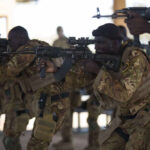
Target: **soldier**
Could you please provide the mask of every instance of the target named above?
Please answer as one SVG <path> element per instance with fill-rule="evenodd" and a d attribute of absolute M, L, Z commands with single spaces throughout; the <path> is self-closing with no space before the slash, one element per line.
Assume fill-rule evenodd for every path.
<path fill-rule="evenodd" d="M 3 113 L 7 114 L 6 115 L 6 117 L 4 127 L 4 136 L 3 141 L 4 147 L 8 150 L 20 150 L 21 148 L 19 138 L 22 132 L 26 130 L 26 125 L 28 124 L 29 116 L 27 113 L 27 111 L 24 106 L 24 104 L 22 100 L 23 93 L 22 93 L 19 82 L 17 81 L 15 76 L 12 74 L 7 75 L 7 71 L 6 67 L 8 62 L 2 65 L 1 66 L 0 72 L 1 80 L 1 86 L 3 86 L 3 91 L 2 89 L 1 94 Z M 25 29 L 21 27 L 18 27 L 18 33 L 17 35 L 13 33 L 13 30 L 10 31 L 8 35 L 9 44 L 11 47 L 11 51 L 16 51 L 16 46 L 20 46 L 20 42 L 21 44 L 25 44 L 28 40 L 28 35 Z M 26 39 L 22 39 L 22 35 L 26 36 Z M 12 41 L 14 42 L 15 40 L 15 45 L 12 45 Z M 13 39 L 12 40 L 12 35 L 15 38 Z M 11 59 L 10 57 L 9 61 Z"/>
<path fill-rule="evenodd" d="M 65 149 L 66 150 L 71 150 L 73 149 L 72 140 L 72 117 L 74 108 L 75 108 L 81 105 L 80 94 L 79 89 L 75 89 L 75 85 L 73 85 L 72 81 L 74 77 L 70 76 L 65 77 L 67 78 L 71 78 L 67 80 L 72 83 L 72 91 L 70 91 L 70 97 L 69 95 L 70 105 L 70 109 L 68 109 L 66 115 L 65 120 L 62 126 L 61 130 L 61 134 L 62 140 L 57 143 L 53 144 L 53 145 L 57 150 L 61 149 L 61 150 Z M 68 39 L 64 36 L 63 29 L 60 25 L 57 29 L 58 39 L 54 41 L 53 46 L 58 47 L 65 48 L 69 48 L 72 46 L 68 43 Z M 57 61 L 58 62 L 56 58 L 55 61 Z M 72 71 L 74 71 L 73 69 Z"/>
<path fill-rule="evenodd" d="M 88 146 L 84 149 L 87 150 L 99 150 L 100 148 L 100 143 L 99 139 L 101 135 L 100 128 L 97 122 L 98 117 L 102 111 L 106 110 L 105 109 L 109 109 L 114 110 L 116 106 L 116 105 L 112 103 L 113 104 L 108 105 L 108 107 L 104 109 L 102 109 L 100 103 L 100 101 L 96 99 L 95 95 L 91 91 L 92 95 L 88 101 L 88 106 L 87 104 L 88 112 L 88 121 L 89 129 L 88 142 Z M 84 65 L 86 69 L 85 71 L 90 72 L 96 76 L 101 68 L 101 66 L 98 62 L 92 61 L 90 61 L 85 64 L 87 65 Z M 112 24 L 108 24 L 105 28 L 107 28 L 107 26 L 109 26 L 109 30 L 111 38 L 118 38 L 120 42 L 123 40 L 121 33 L 120 35 L 119 27 L 117 30 Z M 96 53 L 99 54 L 104 53 L 104 51 L 103 49 L 97 50 L 97 48 L 95 45 Z M 103 39 L 101 40 L 105 41 L 105 36 L 101 38 Z M 106 29 L 103 30 L 104 33 Z M 123 44 L 119 45 L 121 47 L 122 45 Z M 103 47 L 103 46 L 104 45 L 100 46 Z M 105 35 L 107 36 L 109 35 Z M 105 47 L 104 48 L 105 50 Z M 112 116 L 113 118 L 113 115 Z"/>
<path fill-rule="evenodd" d="M 52 106 L 49 100 L 46 104 L 46 97 L 51 98 L 47 96 L 42 92 L 43 91 L 49 89 L 51 94 L 55 90 L 57 94 L 62 87 L 63 86 L 56 85 L 51 85 L 54 87 L 52 88 L 49 86 L 44 89 L 40 89 L 35 92 L 32 92 L 28 83 L 25 82 L 26 78 L 30 78 L 31 76 L 37 72 L 37 69 L 35 56 L 31 55 L 16 55 L 9 61 L 5 67 L 6 67 L 7 71 L 7 76 L 15 76 L 20 81 L 21 85 L 18 90 L 23 90 L 23 94 L 22 95 L 20 91 L 17 91 L 14 96 L 17 102 L 19 108 L 13 107 L 13 111 L 10 113 L 15 115 L 10 119 L 12 120 L 6 118 L 5 129 L 4 131 L 6 136 L 4 138 L 4 144 L 7 150 L 8 149 L 15 149 L 15 146 L 12 146 L 16 143 L 13 141 L 9 142 L 10 137 L 15 140 L 16 137 L 18 142 L 20 134 L 26 129 L 27 122 L 28 124 L 28 118 L 24 116 L 36 116 L 37 118 L 35 123 L 35 127 L 30 141 L 28 145 L 28 149 L 43 149 L 47 148 L 55 130 L 59 125 L 61 121 L 61 116 L 56 122 L 57 118 L 57 116 L 54 121 L 54 119 L 51 110 L 52 109 L 60 110 L 59 116 L 64 114 L 66 109 L 65 105 L 67 105 L 67 100 L 63 100 L 68 96 L 64 94 L 62 95 L 63 99 L 61 102 L 57 103 L 58 98 L 56 96 L 56 102 Z M 16 50 L 21 51 L 25 49 L 32 48 L 39 46 L 48 46 L 48 44 L 47 43 L 35 40 L 29 40 L 27 32 L 24 28 L 20 27 L 14 27 L 9 33 L 9 44 L 12 49 L 13 50 L 18 49 Z M 54 72 L 54 67 L 53 63 L 47 62 L 46 61 L 47 69 L 50 72 Z M 38 125 L 41 123 L 47 123 L 48 127 L 43 125 Z M 17 148 L 17 149 L 21 149 L 21 148 L 20 144 Z M 46 129 L 41 131 L 40 130 L 45 127 Z M 36 104 L 38 105 L 33 105 L 34 107 L 33 108 L 31 104 Z M 21 99 L 18 99 L 18 93 Z M 40 100 L 44 100 L 43 104 Z M 46 105 L 48 107 L 44 108 L 42 108 Z M 56 126 L 56 125 L 57 121 L 58 126 Z M 39 132 L 43 132 L 39 134 Z M 57 88 L 58 90 L 55 89 Z M 50 93 L 45 93 L 48 94 Z M 34 93 L 34 98 L 33 96 Z M 13 96 L 12 94 L 11 97 Z M 37 107 L 37 112 L 36 110 Z M 9 130 L 10 132 L 7 131 Z"/>
<path fill-rule="evenodd" d="M 1 72 L 1 79 L 3 78 L 2 77 L 8 82 L 4 84 L 4 99 L 6 99 L 9 105 L 8 106 L 6 110 L 6 119 L 4 127 L 4 138 L 3 142 L 6 149 L 11 150 L 20 150 L 21 146 L 19 142 L 19 138 L 22 132 L 26 130 L 26 127 L 28 123 L 29 118 L 35 116 L 34 111 L 34 110 L 31 105 L 31 101 L 30 99 L 26 99 L 31 91 L 28 91 L 24 83 L 25 79 L 29 76 L 33 75 L 37 70 L 35 59 L 35 56 L 30 55 L 26 55 L 22 56 L 17 55 L 12 57 L 10 61 L 3 67 L 4 71 L 2 69 Z M 23 50 L 27 48 L 33 48 L 37 46 L 48 46 L 48 44 L 47 43 L 35 40 L 30 40 L 27 31 L 22 27 L 18 26 L 14 28 L 9 32 L 8 37 L 9 45 L 12 51 L 16 51 L 15 50 L 19 51 Z M 31 67 L 31 70 L 27 69 Z M 34 64 L 32 65 L 30 67 L 30 64 Z M 28 82 L 27 84 L 26 82 L 27 86 L 28 88 Z M 2 73 L 5 72 L 5 74 Z"/>
<path fill-rule="evenodd" d="M 25 130 L 26 124 L 28 120 L 27 116 L 36 117 L 36 119 L 33 130 L 32 135 L 27 147 L 28 150 L 42 150 L 48 149 L 49 143 L 51 142 L 52 138 L 55 133 L 60 127 L 64 119 L 65 113 L 69 106 L 68 95 L 69 97 L 68 89 L 70 88 L 69 83 L 67 78 L 56 83 L 52 83 L 49 79 L 46 78 L 42 80 L 40 79 L 39 72 L 37 69 L 37 64 L 35 55 L 25 54 L 27 55 L 16 55 L 9 61 L 5 67 L 7 71 L 7 76 L 13 76 L 17 77 L 17 80 L 20 84 L 19 90 L 23 90 L 23 94 L 18 98 L 22 98 L 22 101 L 18 101 L 22 104 L 22 108 L 14 112 L 15 115 L 17 111 L 17 119 L 12 120 L 11 125 L 11 132 L 13 132 L 14 130 L 13 126 L 16 126 L 15 131 L 20 135 L 21 132 Z M 14 27 L 9 34 L 9 39 L 10 43 L 9 44 L 13 50 L 17 49 L 19 51 L 27 50 L 29 49 L 33 49 L 38 46 L 48 46 L 47 43 L 36 40 L 29 40 L 28 36 L 23 32 L 27 33 L 25 29 L 21 27 Z M 47 77 L 58 70 L 57 65 L 51 60 L 42 60 L 40 66 L 44 64 L 47 73 Z M 81 81 L 84 81 L 85 76 L 78 64 L 77 70 L 69 73 L 75 74 L 77 85 L 81 86 L 84 85 Z M 36 89 L 33 89 L 33 83 L 38 80 L 38 84 L 36 84 Z M 20 128 L 19 123 L 23 123 L 24 127 Z M 9 145 L 6 139 L 5 141 L 5 145 Z M 25 116 L 22 120 L 21 116 Z M 8 138 L 12 135 L 7 135 Z M 21 39 L 20 42 L 17 38 Z M 17 148 L 21 150 L 21 147 Z M 79 75 L 79 77 L 76 76 Z M 18 135 L 17 138 L 18 140 Z"/>
<path fill-rule="evenodd" d="M 65 37 L 63 30 L 64 29 L 60 26 L 58 26 L 57 29 L 58 39 L 55 40 L 53 44 L 54 47 L 69 48 L 70 48 L 70 44 L 69 46 L 67 37 Z"/>
<path fill-rule="evenodd" d="M 28 150 L 42 150 L 48 149 L 48 147 L 51 141 L 53 136 L 60 128 L 62 124 L 65 119 L 67 111 L 70 110 L 69 92 L 73 90 L 72 82 L 70 82 L 70 77 L 68 76 L 74 76 L 74 82 L 76 82 L 76 87 L 81 87 L 89 82 L 84 78 L 86 77 L 84 73 L 80 68 L 79 64 L 76 64 L 76 65 L 72 67 L 71 71 L 69 71 L 65 79 L 65 80 L 60 81 L 57 83 L 50 84 L 41 89 L 37 90 L 33 97 L 34 106 L 37 106 L 34 104 L 38 104 L 40 109 L 34 114 L 39 114 L 36 118 L 35 124 L 34 127 L 31 138 L 28 144 Z M 57 67 L 56 69 L 53 69 L 53 71 L 56 71 Z"/>
<path fill-rule="evenodd" d="M 144 84 L 149 80 L 149 64 L 147 56 L 137 47 L 126 47 L 124 50 L 120 48 L 121 42 L 119 38 L 115 32 L 111 32 L 113 29 L 118 30 L 116 26 L 110 24 L 106 24 L 101 26 L 97 29 L 93 31 L 93 36 L 99 41 L 95 45 L 96 51 L 102 51 L 107 54 L 121 55 L 121 62 L 120 67 L 118 72 L 111 71 L 104 66 L 100 71 L 95 81 L 94 86 L 94 92 L 99 101 L 102 108 L 107 106 L 112 103 L 116 103 L 116 117 L 112 121 L 109 128 L 106 130 L 106 134 L 102 135 L 105 140 L 101 141 L 101 145 L 100 150 L 112 150 L 116 149 L 123 150 L 130 150 L 141 149 L 145 150 L 149 149 L 149 142 L 150 124 L 149 113 L 150 115 L 149 104 L 149 90 L 148 85 Z M 102 39 L 105 38 L 105 40 Z"/>

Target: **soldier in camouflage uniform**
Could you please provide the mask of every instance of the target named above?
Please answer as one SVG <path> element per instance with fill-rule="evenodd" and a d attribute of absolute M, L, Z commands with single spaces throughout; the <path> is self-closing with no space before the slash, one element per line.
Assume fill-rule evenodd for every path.
<path fill-rule="evenodd" d="M 44 90 L 47 94 L 52 93 L 57 93 L 61 92 L 62 86 L 60 82 L 59 85 L 54 85 L 48 87 L 42 88 L 34 92 L 30 89 L 30 87 L 28 83 L 26 83 L 25 79 L 30 77 L 37 72 L 37 68 L 36 63 L 35 56 L 31 55 L 16 55 L 9 61 L 5 67 L 6 67 L 7 71 L 7 76 L 15 76 L 20 81 L 21 85 L 19 89 L 23 90 L 24 95 L 20 95 L 20 98 L 24 98 L 22 100 L 18 99 L 17 99 L 16 95 L 14 95 L 17 101 L 22 107 L 14 110 L 11 114 L 14 112 L 14 116 L 10 119 L 12 120 L 6 118 L 5 129 L 5 133 L 4 144 L 7 150 L 8 149 L 14 149 L 8 140 L 12 136 L 15 140 L 15 136 L 19 142 L 19 137 L 20 135 L 26 128 L 27 123 L 29 118 L 25 118 L 25 116 L 32 116 L 30 117 L 36 116 L 37 118 L 35 122 L 35 125 L 32 136 L 28 145 L 28 149 L 43 149 L 47 148 L 55 130 L 59 127 L 63 119 L 58 115 L 62 115 L 64 114 L 66 109 L 67 109 L 66 105 L 68 105 L 68 104 L 65 93 L 63 96 L 63 100 L 58 103 L 57 100 L 61 98 L 56 98 L 56 102 L 52 105 L 50 99 L 50 96 L 46 96 L 43 92 Z M 31 49 L 38 46 L 47 46 L 49 45 L 44 42 L 43 42 L 36 40 L 29 40 L 29 38 L 24 34 L 23 33 L 25 29 L 21 27 L 16 27 L 10 31 L 10 43 L 9 43 L 11 48 L 18 49 L 16 50 L 21 51 L 25 49 L 31 48 Z M 15 34 L 19 36 L 24 40 L 22 44 L 20 41 L 16 41 L 19 43 L 18 45 L 13 41 L 15 37 Z M 54 120 L 52 113 L 58 113 L 57 115 L 59 118 L 56 127 L 56 120 Z M 45 97 L 45 96 L 50 100 L 47 103 L 45 102 L 41 102 L 39 101 Z M 45 106 L 41 106 L 46 104 L 45 108 L 40 108 Z M 21 149 L 20 145 L 17 149 Z M 52 66 L 52 64 L 48 65 Z M 20 92 L 18 91 L 18 93 L 22 93 Z M 14 130 L 14 126 L 16 127 Z M 10 131 L 8 134 L 8 130 Z M 17 32 L 20 31 L 19 33 Z M 39 96 L 42 95 L 41 97 Z"/>
<path fill-rule="evenodd" d="M 106 132 L 102 134 L 103 142 L 101 138 L 101 145 L 100 150 L 148 150 L 150 145 L 149 137 L 150 129 L 150 117 L 149 119 L 150 112 L 149 105 L 150 101 L 149 92 L 150 94 L 148 79 L 149 81 L 149 62 L 147 57 L 144 52 L 142 52 L 139 48 L 135 47 L 128 47 L 122 51 L 119 45 L 119 40 L 115 39 L 115 37 L 111 38 L 113 34 L 110 35 L 110 30 L 107 24 L 100 27 L 92 33 L 98 41 L 95 46 L 97 51 L 103 50 L 105 54 L 106 53 L 110 54 L 121 55 L 121 64 L 118 72 L 111 71 L 104 67 L 100 71 L 95 81 L 94 86 L 94 92 L 96 96 L 100 102 L 102 108 L 108 107 L 107 106 L 112 103 L 116 103 L 116 111 L 115 118 L 111 122 L 110 126 L 106 130 Z M 106 39 L 102 43 L 102 37 L 105 37 Z"/>
<path fill-rule="evenodd" d="M 61 128 L 61 132 L 62 140 L 59 142 L 53 145 L 57 150 L 62 149 L 60 150 L 64 149 L 67 150 L 71 150 L 73 149 L 72 140 L 72 117 L 74 108 L 75 108 L 81 105 L 80 93 L 78 89 L 77 90 L 74 83 L 71 82 L 75 79 L 72 79 L 75 77 L 69 76 L 66 77 L 71 79 L 68 79 L 70 80 L 68 81 L 72 83 L 72 87 L 73 90 L 71 91 L 70 92 L 69 101 L 70 99 L 70 109 L 68 109 L 66 115 L 65 120 Z M 67 37 L 64 36 L 63 29 L 60 25 L 58 28 L 57 26 L 57 29 L 58 39 L 54 41 L 53 46 L 56 47 L 66 48 L 70 48 L 71 46 L 68 42 L 68 41 Z M 76 89 L 76 92 L 75 90 Z"/>
<path fill-rule="evenodd" d="M 28 65 L 33 64 L 31 63 L 36 64 L 35 60 L 35 56 L 27 55 L 16 55 L 18 56 L 13 56 L 7 64 L 1 68 L 1 79 L 3 79 L 3 83 L 4 90 L 3 95 L 4 103 L 6 100 L 7 104 L 3 104 L 3 106 L 7 106 L 5 110 L 4 111 L 6 114 L 6 119 L 4 127 L 4 138 L 3 142 L 6 149 L 9 150 L 20 150 L 21 148 L 20 141 L 19 143 L 19 138 L 22 132 L 26 130 L 26 127 L 28 123 L 29 118 L 33 117 L 36 114 L 32 113 L 34 112 L 33 106 L 32 108 L 30 99 L 27 100 L 28 94 L 31 93 L 30 89 L 27 90 L 28 84 L 28 83 L 24 84 L 25 79 L 30 75 L 31 75 L 38 71 L 36 65 L 32 65 L 32 69 L 27 72 L 23 69 L 30 67 Z M 9 42 L 9 45 L 12 51 L 15 51 L 17 48 L 17 51 L 21 51 L 27 48 L 33 48 L 37 46 L 48 46 L 48 44 L 47 43 L 36 40 L 29 40 L 28 34 L 26 30 L 22 27 L 19 26 L 14 28 L 9 32 L 8 38 Z"/>
<path fill-rule="evenodd" d="M 3 90 L 1 90 L 2 108 L 2 112 L 6 114 L 6 117 L 4 127 L 4 137 L 3 141 L 4 147 L 8 150 L 20 150 L 21 148 L 20 141 L 19 143 L 19 138 L 22 132 L 26 130 L 26 125 L 28 124 L 29 116 L 26 112 L 23 101 L 22 100 L 22 94 L 23 94 L 20 88 L 20 85 L 15 76 L 12 75 L 14 74 L 7 74 L 7 63 L 0 66 L 0 71 L 1 81 L 0 83 L 2 87 L 3 85 Z M 24 40 L 21 36 L 20 33 L 20 29 L 22 29 L 21 26 L 18 31 L 18 36 L 14 35 L 13 35 L 16 40 L 18 40 L 19 43 L 25 43 L 28 38 Z M 12 37 L 12 31 L 10 31 L 8 36 L 9 42 L 10 45 L 11 43 Z M 11 50 L 14 51 L 16 50 L 16 47 L 14 47 L 18 44 L 16 41 L 15 46 L 11 45 Z M 23 29 L 23 33 L 21 34 L 27 35 L 27 34 L 26 30 Z"/>
<path fill-rule="evenodd" d="M 72 84 L 68 81 L 69 77 L 57 83 L 52 83 L 46 78 L 41 80 L 41 83 L 45 82 L 44 86 L 40 84 L 36 84 L 36 90 L 32 89 L 32 84 L 35 80 L 39 82 L 41 77 L 36 74 L 38 73 L 37 69 L 36 56 L 28 54 L 25 55 L 16 55 L 8 62 L 6 66 L 7 72 L 7 76 L 14 76 L 18 78 L 20 85 L 20 89 L 25 93 L 21 96 L 23 103 L 22 107 L 27 111 L 20 110 L 22 111 L 17 111 L 19 115 L 17 118 L 18 123 L 25 123 L 23 127 L 26 127 L 26 122 L 21 120 L 20 116 L 35 116 L 36 118 L 32 135 L 27 147 L 28 150 L 42 150 L 48 149 L 49 144 L 54 134 L 60 127 L 64 119 L 66 111 L 69 106 L 68 95 L 69 97 L 68 89 L 73 86 L 69 84 Z M 31 40 L 28 39 L 24 45 L 20 44 L 18 49 L 15 42 L 10 43 L 10 46 L 14 46 L 18 51 L 33 49 L 38 46 L 45 46 L 49 45 L 44 42 L 39 41 L 35 40 Z M 85 75 L 78 65 L 77 70 L 73 72 L 69 72 L 68 76 L 75 73 L 77 75 L 73 75 L 77 78 L 75 80 L 78 87 L 85 85 L 80 82 L 89 83 L 85 80 Z M 48 67 L 46 67 L 47 77 L 57 70 L 57 65 L 52 61 L 47 60 L 43 63 Z M 14 125 L 18 125 L 16 129 L 20 134 L 22 130 L 16 122 L 14 122 Z M 15 27 L 17 28 L 12 29 L 12 33 L 16 35 L 19 27 Z M 21 34 L 22 35 L 22 39 L 26 39 L 26 36 Z M 15 131 L 12 128 L 11 131 Z M 10 42 L 14 40 L 11 39 Z M 22 33 L 22 28 L 21 31 Z"/>
<path fill-rule="evenodd" d="M 69 46 L 68 41 L 67 36 L 66 38 L 63 32 L 63 29 L 60 25 L 59 27 L 58 25 L 57 30 L 58 39 L 57 39 L 53 42 L 53 46 L 56 47 L 66 48 L 70 48 L 70 44 Z"/>
<path fill-rule="evenodd" d="M 87 105 L 88 113 L 88 117 L 87 121 L 89 126 L 88 137 L 88 146 L 83 150 L 99 150 L 100 148 L 100 143 L 99 138 L 101 135 L 100 128 L 97 122 L 98 117 L 102 111 L 106 110 L 105 109 L 114 110 L 116 106 L 115 105 L 114 103 L 113 103 L 107 107 L 108 108 L 102 109 L 101 107 L 99 99 L 98 101 L 97 99 L 93 93 L 94 92 L 90 92 L 92 93 L 90 99 L 88 101 Z M 85 65 L 86 68 L 89 68 L 85 70 L 94 74 L 95 74 L 95 79 L 98 72 L 101 68 L 101 65 L 97 62 L 94 61 L 93 63 L 92 60 L 90 64 L 90 62 Z M 114 29 L 112 28 L 114 27 L 110 25 L 109 30 L 113 30 L 112 31 L 110 32 L 111 36 L 115 34 L 117 34 L 112 32 L 115 32 L 116 28 Z M 119 35 L 117 38 L 121 39 L 119 40 L 121 41 L 123 40 L 122 35 Z M 97 51 L 97 47 L 95 47 L 96 49 L 96 53 L 105 53 L 102 51 Z M 105 40 L 105 37 L 102 37 L 102 40 Z M 116 30 L 119 32 L 121 31 Z M 125 47 L 125 45 L 122 46 Z M 115 37 L 111 37 L 114 38 L 115 38 Z M 106 32 L 105 30 L 104 32 Z M 112 116 L 113 118 L 113 115 Z"/>
<path fill-rule="evenodd" d="M 65 79 L 57 83 L 50 84 L 45 87 L 38 90 L 36 92 L 32 98 L 33 99 L 32 101 L 34 106 L 39 106 L 40 109 L 37 109 L 37 112 L 35 112 L 36 119 L 34 127 L 32 134 L 32 136 L 28 144 L 28 150 L 42 150 L 48 149 L 48 147 L 51 141 L 53 136 L 60 128 L 65 118 L 67 110 L 70 109 L 70 104 L 69 95 L 68 91 L 71 90 L 72 91 L 74 89 L 70 88 L 72 89 L 69 88 L 72 87 L 72 82 L 69 81 L 70 77 L 68 76 L 75 76 L 77 77 L 73 79 L 76 81 L 76 86 L 81 88 L 84 84 L 89 83 L 85 79 L 85 75 L 83 71 L 80 68 L 78 64 L 77 64 L 71 69 L 77 68 L 76 71 L 69 71 Z"/>

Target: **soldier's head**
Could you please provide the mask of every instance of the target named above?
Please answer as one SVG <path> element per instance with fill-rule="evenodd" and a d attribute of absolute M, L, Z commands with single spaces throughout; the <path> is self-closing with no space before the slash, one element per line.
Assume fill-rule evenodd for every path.
<path fill-rule="evenodd" d="M 121 25 L 118 26 L 118 27 L 121 35 L 123 39 L 123 41 L 127 41 L 128 39 L 127 35 L 127 31 L 125 27 Z"/>
<path fill-rule="evenodd" d="M 109 24 L 105 24 L 99 27 L 95 30 L 92 33 L 96 40 L 97 41 L 95 45 L 96 52 L 98 53 L 115 54 L 119 54 L 120 52 L 120 50 L 122 38 L 120 34 L 119 30 L 117 26 L 111 23 L 107 23 Z"/>
<path fill-rule="evenodd" d="M 60 38 L 63 37 L 64 37 L 63 28 L 60 26 L 58 26 L 57 29 L 57 33 Z"/>
<path fill-rule="evenodd" d="M 19 47 L 25 44 L 30 40 L 28 34 L 27 30 L 24 28 L 20 26 L 17 26 L 13 28 L 9 31 L 8 36 L 8 43 L 12 51 L 16 51 Z"/>

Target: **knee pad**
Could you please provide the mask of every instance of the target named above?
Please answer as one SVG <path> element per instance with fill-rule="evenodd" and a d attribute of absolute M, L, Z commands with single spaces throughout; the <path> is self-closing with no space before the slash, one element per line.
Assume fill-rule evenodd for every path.
<path fill-rule="evenodd" d="M 19 138 L 7 136 L 6 135 L 3 139 L 3 142 L 5 149 L 10 150 L 21 150 L 21 145 L 19 139 Z"/>
<path fill-rule="evenodd" d="M 51 119 L 41 118 L 36 119 L 35 125 L 33 133 L 34 137 L 38 139 L 46 142 L 50 142 L 55 132 L 56 127 L 56 123 L 51 116 Z"/>

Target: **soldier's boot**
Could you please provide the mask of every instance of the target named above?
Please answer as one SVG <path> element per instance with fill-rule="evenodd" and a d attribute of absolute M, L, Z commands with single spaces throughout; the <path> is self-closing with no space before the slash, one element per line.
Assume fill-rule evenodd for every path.
<path fill-rule="evenodd" d="M 19 137 L 15 137 L 11 136 L 13 137 L 9 136 L 5 136 L 3 139 L 3 144 L 6 150 L 21 150 L 21 145 L 19 139 Z"/>
<path fill-rule="evenodd" d="M 97 117 L 95 118 L 88 118 L 89 129 L 88 142 L 88 146 L 83 150 L 99 150 L 100 148 L 99 138 L 99 134 L 100 132 L 99 127 L 97 123 Z"/>

